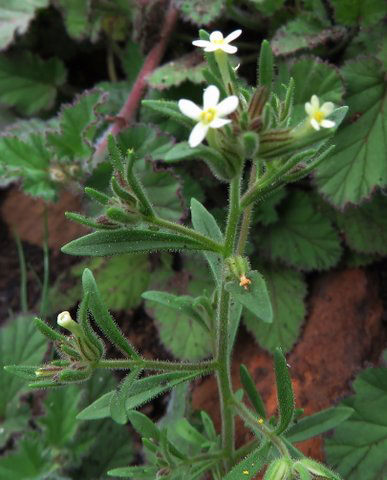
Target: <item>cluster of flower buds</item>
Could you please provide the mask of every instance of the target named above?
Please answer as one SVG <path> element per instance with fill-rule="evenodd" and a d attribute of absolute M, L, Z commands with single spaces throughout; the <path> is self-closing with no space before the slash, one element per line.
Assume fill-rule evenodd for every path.
<path fill-rule="evenodd" d="M 56 360 L 35 370 L 35 376 L 38 383 L 34 386 L 53 386 L 62 384 L 78 382 L 87 380 L 91 375 L 97 363 L 104 356 L 104 346 L 102 342 L 90 327 L 87 315 L 87 299 L 84 299 L 78 311 L 78 318 L 79 322 L 73 320 L 69 312 L 65 311 L 59 314 L 57 321 L 58 325 L 72 333 L 69 336 L 63 335 L 50 327 L 44 322 L 36 317 L 35 321 L 37 328 L 48 338 L 54 341 L 54 345 L 62 359 Z"/>

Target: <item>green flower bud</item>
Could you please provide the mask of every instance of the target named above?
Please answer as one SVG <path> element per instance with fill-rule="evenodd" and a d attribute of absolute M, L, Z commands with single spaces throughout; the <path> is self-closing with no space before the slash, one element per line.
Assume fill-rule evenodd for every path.
<path fill-rule="evenodd" d="M 240 281 L 240 285 L 246 289 L 248 289 L 248 285 L 252 282 L 246 276 L 251 269 L 248 258 L 244 257 L 238 255 L 236 256 L 228 257 L 225 261 L 228 270 L 228 274 L 232 276 Z"/>
<path fill-rule="evenodd" d="M 259 136 L 256 132 L 248 131 L 250 132 L 245 132 L 242 134 L 240 139 L 244 153 L 246 158 L 252 158 L 258 153 L 259 147 Z"/>
<path fill-rule="evenodd" d="M 290 478 L 291 471 L 289 463 L 289 459 L 283 458 L 276 460 L 270 464 L 266 472 L 263 480 L 285 480 Z"/>

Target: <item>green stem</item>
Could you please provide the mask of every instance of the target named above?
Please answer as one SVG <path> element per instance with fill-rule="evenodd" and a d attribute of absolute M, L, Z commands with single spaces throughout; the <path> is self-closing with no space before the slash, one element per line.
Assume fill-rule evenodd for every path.
<path fill-rule="evenodd" d="M 251 218 L 253 208 L 253 204 L 250 204 L 244 211 L 241 225 L 240 232 L 237 249 L 237 255 L 243 255 L 245 247 L 247 242 L 249 229 L 250 228 Z M 253 163 L 250 173 L 248 188 L 250 188 L 254 183 L 256 179 L 257 173 L 256 163 Z"/>
<path fill-rule="evenodd" d="M 233 84 L 230 76 L 228 59 L 226 53 L 221 50 L 215 50 L 215 58 L 219 68 L 225 89 L 228 94 L 234 94 L 234 89 Z"/>
<path fill-rule="evenodd" d="M 97 365 L 97 368 L 116 369 L 131 369 L 135 367 L 140 367 L 145 370 L 162 371 L 199 372 L 199 371 L 209 373 L 217 369 L 218 365 L 216 361 L 209 361 L 197 363 L 180 363 L 156 360 L 136 359 L 114 359 L 112 360 L 100 360 Z"/>
<path fill-rule="evenodd" d="M 229 340 L 229 321 L 230 295 L 225 289 L 225 272 L 223 272 L 218 305 L 217 318 L 217 327 L 216 331 L 217 335 L 217 359 L 218 363 L 217 380 L 219 392 L 222 423 L 222 446 L 226 454 L 225 466 L 228 470 L 232 461 L 234 449 L 234 427 L 233 396 L 230 367 L 231 361 L 230 349 L 228 344 Z M 241 176 L 239 175 L 232 180 L 230 187 L 229 212 L 225 235 L 224 259 L 230 256 L 233 252 L 239 221 L 239 209 L 240 187 Z"/>
<path fill-rule="evenodd" d="M 20 299 L 21 310 L 24 314 L 28 311 L 28 307 L 27 284 L 27 273 L 25 257 L 23 248 L 19 237 L 15 231 L 14 236 L 17 248 L 18 256 L 19 260 L 20 274 Z"/>
<path fill-rule="evenodd" d="M 285 444 L 279 436 L 275 434 L 273 430 L 263 423 L 258 423 L 259 417 L 250 411 L 245 405 L 234 398 L 234 407 L 238 414 L 252 430 L 254 432 L 258 431 L 270 441 L 277 449 L 282 456 L 286 457 L 290 457 L 289 452 Z"/>
<path fill-rule="evenodd" d="M 50 265 L 49 252 L 48 241 L 49 237 L 48 222 L 48 210 L 45 204 L 43 217 L 44 229 L 43 249 L 44 261 L 44 265 L 43 282 L 41 298 L 40 313 L 41 318 L 44 320 L 47 314 L 48 306 L 49 283 Z"/>
<path fill-rule="evenodd" d="M 162 227 L 185 235 L 190 237 L 195 240 L 205 245 L 208 245 L 211 249 L 216 251 L 220 253 L 223 252 L 224 246 L 208 237 L 199 233 L 192 229 L 183 225 L 178 224 L 174 222 L 163 219 L 156 216 L 146 218 L 146 221 L 152 224 L 157 225 Z"/>

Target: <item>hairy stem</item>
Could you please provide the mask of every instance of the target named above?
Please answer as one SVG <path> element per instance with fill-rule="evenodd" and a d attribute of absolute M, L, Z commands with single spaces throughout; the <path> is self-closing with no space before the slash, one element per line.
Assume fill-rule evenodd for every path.
<path fill-rule="evenodd" d="M 116 359 L 112 360 L 100 360 L 97 365 L 96 368 L 117 369 L 131 369 L 135 367 L 140 367 L 145 370 L 162 371 L 198 372 L 209 373 L 217 369 L 218 365 L 216 361 L 208 361 L 197 363 L 189 363 L 181 362 L 181 363 L 157 360 L 135 359 Z"/>
<path fill-rule="evenodd" d="M 247 242 L 251 219 L 252 212 L 253 208 L 253 204 L 251 204 L 244 210 L 243 214 L 240 232 L 237 249 L 237 255 L 243 255 L 245 247 Z M 256 165 L 254 162 L 251 168 L 248 186 L 249 189 L 253 185 L 256 179 L 257 173 Z"/>
<path fill-rule="evenodd" d="M 219 393 L 222 422 L 222 446 L 226 454 L 225 465 L 226 469 L 229 469 L 232 459 L 234 450 L 234 429 L 233 396 L 230 367 L 231 362 L 231 358 L 229 346 L 229 323 L 230 295 L 225 289 L 225 272 L 223 272 L 218 305 L 217 318 L 217 326 L 216 330 L 217 336 L 217 349 L 216 353 L 218 363 L 217 380 Z M 229 213 L 225 235 L 224 259 L 230 256 L 233 252 L 239 219 L 240 176 L 235 177 L 230 184 Z"/>

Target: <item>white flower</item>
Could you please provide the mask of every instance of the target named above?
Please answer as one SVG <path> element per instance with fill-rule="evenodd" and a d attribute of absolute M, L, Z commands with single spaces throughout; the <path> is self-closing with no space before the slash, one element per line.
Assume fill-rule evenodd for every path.
<path fill-rule="evenodd" d="M 316 131 L 320 130 L 320 127 L 327 128 L 331 128 L 335 126 L 335 122 L 325 118 L 333 112 L 334 108 L 334 104 L 331 102 L 325 102 L 320 108 L 320 102 L 317 96 L 313 95 L 310 102 L 305 103 L 305 110 L 309 117 L 312 126 Z"/>
<path fill-rule="evenodd" d="M 219 90 L 216 86 L 212 85 L 204 89 L 203 100 L 203 108 L 199 107 L 191 101 L 186 99 L 181 99 L 178 104 L 180 111 L 185 115 L 198 122 L 192 130 L 188 141 L 190 146 L 193 148 L 199 145 L 203 140 L 207 134 L 209 128 L 220 128 L 232 121 L 228 119 L 221 118 L 235 111 L 238 106 L 239 101 L 237 96 L 230 96 L 218 103 L 220 94 Z"/>
<path fill-rule="evenodd" d="M 82 331 L 79 324 L 73 320 L 69 312 L 67 311 L 62 311 L 57 317 L 57 324 L 63 328 L 67 329 L 68 330 L 72 333 L 77 336 L 82 336 Z"/>
<path fill-rule="evenodd" d="M 213 52 L 217 50 L 221 50 L 226 53 L 233 54 L 237 52 L 237 47 L 230 45 L 230 43 L 241 35 L 242 30 L 236 30 L 224 38 L 222 32 L 218 31 L 211 32 L 209 41 L 203 40 L 196 40 L 192 42 L 193 45 L 199 47 L 204 48 L 204 52 Z"/>

